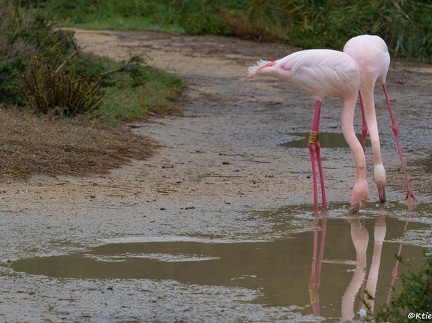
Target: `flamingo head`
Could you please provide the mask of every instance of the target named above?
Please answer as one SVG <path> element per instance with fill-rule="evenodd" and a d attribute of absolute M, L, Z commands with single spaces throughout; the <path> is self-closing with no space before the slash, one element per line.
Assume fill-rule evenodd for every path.
<path fill-rule="evenodd" d="M 385 192 L 386 177 L 386 173 L 383 165 L 382 163 L 380 164 L 376 164 L 374 167 L 374 177 L 376 185 L 377 185 L 379 197 L 380 202 L 383 203 L 386 201 Z"/>
<path fill-rule="evenodd" d="M 360 209 L 364 208 L 369 196 L 369 192 L 368 185 L 366 179 L 362 180 L 360 180 L 356 182 L 354 186 L 352 191 L 351 204 L 349 211 L 350 214 L 354 214 L 358 212 Z"/>
<path fill-rule="evenodd" d="M 385 192 L 385 188 L 384 186 L 382 187 L 378 187 L 378 189 L 379 199 L 381 203 L 385 203 L 386 201 Z"/>

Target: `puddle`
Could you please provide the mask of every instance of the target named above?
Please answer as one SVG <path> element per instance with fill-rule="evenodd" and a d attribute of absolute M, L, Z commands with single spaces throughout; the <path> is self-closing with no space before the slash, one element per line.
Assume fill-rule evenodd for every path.
<path fill-rule="evenodd" d="M 307 221 L 309 227 L 306 232 L 295 232 L 275 240 L 234 240 L 206 237 L 175 236 L 155 237 L 122 237 L 104 240 L 102 245 L 80 253 L 58 256 L 23 259 L 15 261 L 12 266 L 14 271 L 59 278 L 103 279 L 149 279 L 157 281 L 172 280 L 185 284 L 195 284 L 209 286 L 241 287 L 259 292 L 259 296 L 251 302 L 268 306 L 298 306 L 304 315 L 313 314 L 326 317 L 352 319 L 362 305 L 359 296 L 366 289 L 375 295 L 377 303 L 381 306 L 386 303 L 392 288 L 400 289 L 400 283 L 391 272 L 408 272 L 408 267 L 397 262 L 395 256 L 400 254 L 403 260 L 413 268 L 417 268 L 424 264 L 422 247 L 401 244 L 407 232 L 429 228 L 429 224 L 408 221 L 384 216 L 378 212 L 359 218 L 340 216 L 304 220 L 304 215 L 299 215 L 300 221 Z M 271 221 L 274 216 L 281 222 L 280 212 L 264 212 L 260 215 Z M 292 214 L 285 217 L 288 222 Z M 279 228 L 281 223 L 275 223 Z"/>
<path fill-rule="evenodd" d="M 321 147 L 328 148 L 349 148 L 342 133 L 335 133 L 319 132 L 319 140 L 321 144 Z M 291 148 L 308 148 L 309 133 L 303 132 L 297 133 L 290 133 L 288 134 L 294 138 L 286 143 L 282 143 L 281 146 Z M 361 143 L 362 141 L 362 135 L 357 133 L 357 137 Z M 370 146 L 370 141 L 367 139 L 367 146 Z"/>

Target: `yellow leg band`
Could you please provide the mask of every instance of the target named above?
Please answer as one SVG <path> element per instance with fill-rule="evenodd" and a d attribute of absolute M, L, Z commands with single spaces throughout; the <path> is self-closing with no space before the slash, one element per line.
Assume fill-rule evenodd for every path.
<path fill-rule="evenodd" d="M 318 135 L 317 131 L 311 131 L 310 134 L 309 139 L 309 143 L 314 143 L 318 141 Z"/>

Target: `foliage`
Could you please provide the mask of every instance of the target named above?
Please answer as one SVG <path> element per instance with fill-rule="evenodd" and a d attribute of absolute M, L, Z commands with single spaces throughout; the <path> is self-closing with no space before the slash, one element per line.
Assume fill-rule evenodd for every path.
<path fill-rule="evenodd" d="M 113 62 L 108 59 L 81 52 L 74 42 L 73 32 L 61 29 L 55 29 L 43 8 L 46 3 L 41 0 L 27 0 L 20 3 L 33 10 L 24 10 L 15 5 L 19 2 L 12 0 L 0 0 L 0 104 L 7 106 L 17 105 L 23 107 L 29 106 L 36 111 L 54 116 L 62 115 L 71 117 L 76 115 L 89 114 L 101 121 L 108 122 L 145 117 L 149 111 L 171 110 L 175 109 L 172 100 L 184 85 L 180 78 L 147 66 L 145 59 L 134 56 L 126 62 Z M 64 6 L 68 10 L 87 1 L 79 1 Z M 88 1 L 89 5 L 96 5 L 99 1 Z M 119 13 L 126 15 L 126 7 Z M 43 63 L 35 63 L 36 56 L 38 61 Z"/>
<path fill-rule="evenodd" d="M 79 115 L 90 114 L 99 108 L 101 99 L 100 86 L 101 88 L 100 80 L 94 82 L 90 82 L 83 76 L 72 73 L 68 73 L 62 70 L 56 71 L 46 62 L 37 61 L 37 57 L 27 73 L 24 77 L 24 81 L 26 86 L 26 92 L 29 104 L 34 111 L 51 116 L 59 116 L 74 117 Z"/>
<path fill-rule="evenodd" d="M 126 163 L 130 158 L 137 159 L 148 158 L 155 144 L 122 126 L 118 121 L 144 117 L 151 111 L 176 109 L 172 101 L 184 84 L 179 77 L 147 66 L 145 59 L 134 57 L 125 62 L 118 62 L 82 52 L 75 44 L 73 32 L 55 28 L 43 9 L 46 3 L 42 0 L 0 0 L 0 108 L 0 138 L 0 178 L 24 179 L 36 174 L 54 176 L 62 174 L 79 175 L 102 173 Z M 24 10 L 16 5 L 22 5 L 32 10 Z M 76 116 L 75 118 L 60 118 L 56 116 Z M 37 117 L 33 110 L 39 112 Z"/>
<path fill-rule="evenodd" d="M 69 40 L 70 33 L 63 31 L 54 31 L 48 32 L 49 26 L 47 22 L 39 16 L 30 19 L 25 15 L 9 0 L 0 0 L 0 101 L 9 104 L 25 104 L 26 100 L 22 90 L 22 81 L 21 76 L 26 70 L 29 63 L 35 55 L 50 57 L 50 61 L 55 62 L 59 61 L 62 52 L 67 51 L 70 45 Z"/>
<path fill-rule="evenodd" d="M 432 26 L 430 19 L 432 12 L 432 3 L 418 0 L 386 0 L 382 1 L 352 0 L 337 1 L 325 0 L 224 0 L 202 1 L 198 0 L 178 1 L 171 0 L 125 1 L 107 0 L 103 1 L 93 0 L 82 0 L 71 2 L 67 0 L 46 0 L 46 9 L 64 24 L 89 28 L 112 29 L 154 29 L 196 34 L 236 35 L 241 37 L 262 41 L 284 40 L 290 44 L 304 48 L 328 48 L 341 49 L 348 39 L 359 34 L 377 34 L 385 39 L 393 56 L 432 62 Z"/>
<path fill-rule="evenodd" d="M 74 67 L 74 72 L 80 74 L 85 72 L 89 80 L 96 80 L 100 78 L 103 94 L 101 102 L 101 108 L 98 114 L 98 121 L 105 123 L 115 123 L 119 121 L 126 121 L 136 119 L 140 119 L 148 115 L 149 112 L 157 113 L 175 111 L 177 108 L 173 102 L 179 91 L 185 88 L 185 84 L 180 77 L 164 72 L 145 64 L 141 57 L 131 56 L 128 61 L 116 62 L 90 54 L 82 54 L 76 57 L 77 63 Z"/>
<path fill-rule="evenodd" d="M 369 311 L 368 316 L 372 322 L 411 322 L 414 318 L 408 318 L 408 313 L 430 313 L 430 307 L 432 303 L 432 255 L 430 255 L 426 257 L 426 261 L 423 267 L 418 270 L 418 272 L 411 271 L 407 274 L 401 274 L 400 278 L 402 282 L 402 289 L 392 300 L 390 304 L 379 309 L 375 315 L 372 315 Z"/>

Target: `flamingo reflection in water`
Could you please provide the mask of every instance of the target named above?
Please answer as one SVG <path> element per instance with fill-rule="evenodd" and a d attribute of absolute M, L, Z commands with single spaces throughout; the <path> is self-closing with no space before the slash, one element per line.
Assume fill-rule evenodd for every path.
<path fill-rule="evenodd" d="M 375 298 L 381 259 L 382 249 L 386 233 L 386 228 L 385 215 L 380 214 L 375 221 L 374 232 L 374 239 L 373 254 L 369 272 L 367 274 L 366 259 L 366 253 L 369 240 L 369 234 L 364 224 L 364 220 L 354 219 L 350 220 L 351 230 L 351 236 L 356 252 L 356 268 L 350 283 L 345 293 L 342 298 L 342 319 L 351 321 L 355 316 L 354 304 L 357 293 L 360 291 L 360 299 L 364 301 L 359 305 L 361 315 L 365 315 L 366 311 L 363 306 L 367 303 L 368 311 L 373 312 Z M 367 297 L 363 296 L 367 290 Z"/>
<path fill-rule="evenodd" d="M 351 280 L 342 298 L 341 311 L 341 318 L 345 321 L 352 321 L 357 314 L 361 316 L 374 311 L 374 301 L 376 293 L 383 245 L 387 230 L 384 211 L 375 220 L 373 239 L 374 243 L 371 264 L 368 273 L 367 266 L 367 258 L 366 253 L 369 242 L 369 232 L 365 226 L 364 219 L 353 218 L 349 220 L 352 240 L 354 245 L 356 254 L 355 267 Z M 319 291 L 321 279 L 322 264 L 324 260 L 324 253 L 326 236 L 327 220 L 327 216 L 323 216 L 314 218 L 312 262 L 310 279 L 308 285 L 311 305 L 314 315 L 320 316 L 320 300 Z M 387 296 L 386 304 L 389 304 L 394 283 L 398 273 L 399 260 L 397 259 L 392 271 L 392 279 Z M 358 294 L 360 301 L 355 311 L 355 302 Z M 401 255 L 402 245 L 400 242 L 397 258 Z M 403 233 L 405 233 L 408 222 L 406 222 Z"/>
<path fill-rule="evenodd" d="M 327 220 L 327 215 L 323 215 L 322 217 L 315 217 L 313 223 L 314 227 L 313 234 L 313 244 L 312 265 L 310 278 L 308 286 L 311 303 L 312 308 L 315 315 L 320 315 L 320 307 L 319 290 L 321 279 L 321 272 L 324 252 L 326 232 Z M 321 227 L 318 226 L 321 219 Z M 318 253 L 318 247 L 319 249 L 319 256 Z M 318 239 L 320 243 L 318 244 Z"/>

